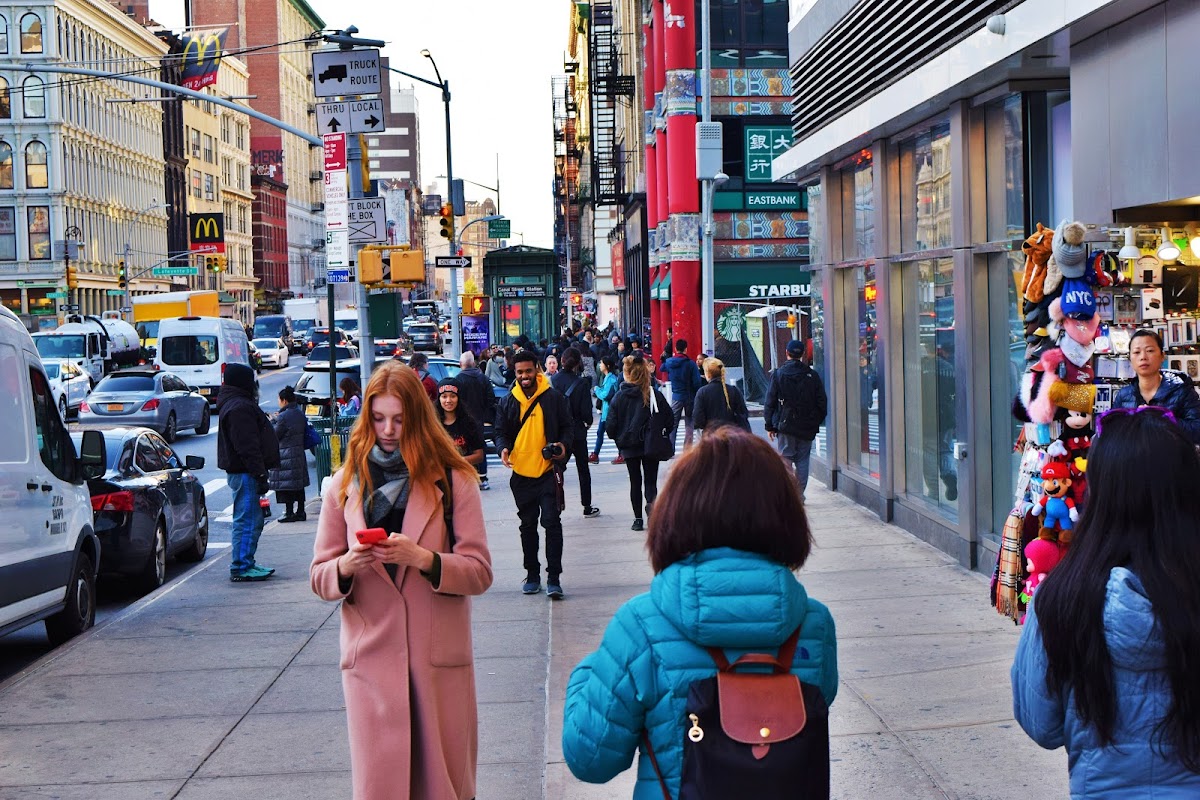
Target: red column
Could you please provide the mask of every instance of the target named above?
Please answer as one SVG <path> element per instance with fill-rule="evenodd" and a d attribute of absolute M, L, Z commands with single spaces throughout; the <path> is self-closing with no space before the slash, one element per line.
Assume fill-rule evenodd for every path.
<path fill-rule="evenodd" d="M 674 337 L 686 339 L 692 352 L 697 352 L 701 345 L 700 304 L 701 295 L 700 260 L 699 185 L 696 175 L 695 137 L 697 80 L 696 67 L 696 37 L 694 3 L 672 4 L 670 17 L 665 18 L 664 47 L 666 82 L 662 94 L 669 146 L 667 170 L 668 207 L 671 217 L 671 326 Z M 662 175 L 660 171 L 659 180 L 661 193 Z"/>
<path fill-rule="evenodd" d="M 644 51 L 643 56 L 643 107 L 646 184 L 646 207 L 647 227 L 650 237 L 644 253 L 644 261 L 647 266 L 648 285 L 652 286 L 657 279 L 659 272 L 652 243 L 656 240 L 656 228 L 659 220 L 658 211 L 658 192 L 656 142 L 654 127 L 655 90 L 654 69 L 655 59 L 654 36 L 651 25 L 647 24 L 643 26 Z M 649 299 L 648 304 L 652 330 L 658 329 L 661 323 L 660 307 L 657 300 Z M 642 318 L 638 317 L 634 322 L 639 326 Z"/>
<path fill-rule="evenodd" d="M 651 254 L 655 268 L 653 273 L 658 279 L 666 276 L 667 264 L 660 260 L 664 240 L 669 237 L 670 214 L 668 204 L 668 152 L 667 133 L 662 123 L 663 105 L 663 95 L 666 79 L 665 48 L 665 10 L 663 0 L 653 0 L 652 27 L 653 59 L 648 65 L 648 73 L 652 75 L 654 98 L 652 117 L 655 133 L 656 208 L 654 241 L 656 245 Z M 646 345 L 653 356 L 660 352 L 666 329 L 670 324 L 670 307 L 668 302 L 653 299 L 651 303 L 651 342 Z"/>

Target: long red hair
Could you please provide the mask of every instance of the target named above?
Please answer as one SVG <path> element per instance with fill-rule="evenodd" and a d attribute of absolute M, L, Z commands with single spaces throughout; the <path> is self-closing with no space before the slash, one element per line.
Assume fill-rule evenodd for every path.
<path fill-rule="evenodd" d="M 374 490 L 369 473 L 367 457 L 376 440 L 372 419 L 374 398 L 384 395 L 396 397 L 401 401 L 402 421 L 399 436 L 399 449 L 414 484 L 432 485 L 443 479 L 448 468 L 477 479 L 474 469 L 457 450 L 438 418 L 423 385 L 414 370 L 398 361 L 389 361 L 378 368 L 371 377 L 364 394 L 361 411 L 351 431 L 344 460 L 341 499 L 344 506 L 349 498 L 350 487 L 355 481 L 368 496 Z"/>

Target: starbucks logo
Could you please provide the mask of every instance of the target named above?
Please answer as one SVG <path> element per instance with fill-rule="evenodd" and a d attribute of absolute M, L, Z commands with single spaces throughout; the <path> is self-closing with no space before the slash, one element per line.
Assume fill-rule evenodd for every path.
<path fill-rule="evenodd" d="M 719 315 L 716 326 L 718 332 L 727 342 L 741 342 L 744 323 L 744 316 L 739 306 L 734 306 L 724 311 Z"/>

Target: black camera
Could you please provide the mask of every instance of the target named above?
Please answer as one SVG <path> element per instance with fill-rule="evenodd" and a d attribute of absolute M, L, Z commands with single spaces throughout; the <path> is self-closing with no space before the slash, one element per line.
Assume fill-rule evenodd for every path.
<path fill-rule="evenodd" d="M 553 460 L 561 457 L 563 453 L 563 449 L 562 446 L 556 443 L 551 443 L 542 448 L 541 453 L 542 457 L 547 460 Z"/>

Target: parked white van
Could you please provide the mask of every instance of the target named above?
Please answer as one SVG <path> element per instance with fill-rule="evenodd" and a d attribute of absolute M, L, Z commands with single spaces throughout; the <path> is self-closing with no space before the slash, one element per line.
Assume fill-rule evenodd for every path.
<path fill-rule="evenodd" d="M 0 306 L 0 416 L 6 427 L 0 439 L 0 498 L 6 521 L 0 527 L 0 636 L 43 619 L 50 639 L 55 645 L 91 627 L 95 619 L 97 569 L 101 546 L 93 528 L 93 513 L 86 478 L 102 475 L 105 469 L 104 439 L 100 431 L 85 431 L 81 451 L 84 455 L 78 458 L 31 337 L 17 316 Z"/>
<path fill-rule="evenodd" d="M 189 386 L 196 387 L 200 393 L 214 403 L 219 390 L 226 364 L 237 363 L 250 366 L 249 345 L 244 328 L 236 320 L 214 317 L 180 317 L 160 320 L 155 364 L 179 376 Z"/>

